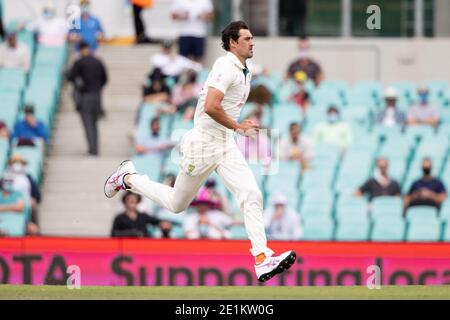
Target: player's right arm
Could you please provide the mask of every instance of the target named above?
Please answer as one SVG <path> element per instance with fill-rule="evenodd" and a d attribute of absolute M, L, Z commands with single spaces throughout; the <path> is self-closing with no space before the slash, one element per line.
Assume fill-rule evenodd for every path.
<path fill-rule="evenodd" d="M 228 116 L 221 105 L 221 103 L 224 97 L 224 93 L 218 89 L 209 86 L 204 108 L 205 113 L 209 115 L 215 121 L 229 129 L 231 129 L 243 135 L 250 135 L 258 132 L 259 126 L 250 120 L 244 120 L 243 122 L 239 123 L 234 120 Z"/>

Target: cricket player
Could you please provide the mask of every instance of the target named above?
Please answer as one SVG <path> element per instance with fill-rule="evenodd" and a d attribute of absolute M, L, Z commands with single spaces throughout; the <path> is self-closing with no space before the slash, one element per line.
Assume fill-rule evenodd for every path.
<path fill-rule="evenodd" d="M 216 60 L 201 92 L 194 116 L 194 128 L 185 134 L 180 143 L 180 151 L 181 155 L 180 170 L 173 188 L 150 180 L 148 176 L 138 174 L 132 162 L 128 160 L 121 163 L 117 170 L 107 180 L 104 186 L 105 195 L 109 198 L 113 197 L 121 190 L 130 190 L 144 195 L 174 213 L 182 212 L 188 207 L 213 170 L 222 178 L 226 186 L 233 194 L 244 216 L 245 227 L 252 246 L 250 250 L 255 259 L 255 269 L 258 280 L 262 282 L 269 280 L 275 275 L 289 269 L 295 261 L 297 255 L 291 250 L 276 256 L 267 245 L 263 216 L 263 198 L 253 173 L 239 150 L 233 137 L 234 132 L 247 136 L 257 134 L 259 129 L 258 125 L 249 120 L 238 123 L 241 110 L 248 97 L 250 89 L 251 74 L 246 65 L 246 60 L 253 57 L 253 37 L 246 23 L 242 21 L 236 21 L 229 24 L 222 32 L 222 46 L 227 53 Z"/>

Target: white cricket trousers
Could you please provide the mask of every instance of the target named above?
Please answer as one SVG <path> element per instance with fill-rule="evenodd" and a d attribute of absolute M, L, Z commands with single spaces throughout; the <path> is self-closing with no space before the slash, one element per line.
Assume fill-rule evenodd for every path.
<path fill-rule="evenodd" d="M 245 228 L 252 246 L 250 250 L 254 257 L 262 253 L 270 257 L 274 252 L 267 247 L 267 240 L 265 232 L 263 216 L 263 199 L 255 178 L 245 159 L 237 147 L 234 141 L 221 151 L 219 156 L 216 151 L 209 154 L 216 154 L 210 157 L 203 147 L 198 137 L 198 133 L 192 132 L 195 128 L 185 135 L 180 147 L 182 157 L 179 172 L 173 188 L 150 180 L 148 176 L 136 174 L 130 176 L 129 181 L 133 191 L 143 195 L 174 213 L 179 213 L 186 210 L 214 169 L 223 180 L 227 188 L 231 191 L 244 215 Z"/>

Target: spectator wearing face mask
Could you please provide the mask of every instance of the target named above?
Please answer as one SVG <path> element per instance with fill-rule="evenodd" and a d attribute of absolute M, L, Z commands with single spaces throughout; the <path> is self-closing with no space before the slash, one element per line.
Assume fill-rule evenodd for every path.
<path fill-rule="evenodd" d="M 290 64 L 287 73 L 287 79 L 295 79 L 295 74 L 300 71 L 306 72 L 307 78 L 312 79 L 315 85 L 318 86 L 323 79 L 324 78 L 323 74 L 322 69 L 318 63 L 312 59 L 310 51 L 310 44 L 308 38 L 302 36 L 299 41 L 299 55 L 297 59 Z"/>
<path fill-rule="evenodd" d="M 419 100 L 419 104 L 412 107 L 408 110 L 407 117 L 407 122 L 409 126 L 416 125 L 428 125 L 433 127 L 437 127 L 439 123 L 439 112 L 437 107 L 429 103 L 429 92 L 427 87 L 422 87 L 418 89 Z"/>
<path fill-rule="evenodd" d="M 384 158 L 378 158 L 377 161 L 377 167 L 374 173 L 373 177 L 366 181 L 355 193 L 356 197 L 360 197 L 364 195 L 367 196 L 368 200 L 371 201 L 376 197 L 383 196 L 400 196 L 401 192 L 399 184 L 396 180 L 391 178 L 388 174 L 388 160 Z"/>
<path fill-rule="evenodd" d="M 14 154 L 9 160 L 7 168 L 5 172 L 8 176 L 12 183 L 13 190 L 21 193 L 25 198 L 27 202 L 31 204 L 31 217 L 30 226 L 27 228 L 30 230 L 37 230 L 38 222 L 38 204 L 40 203 L 41 199 L 40 187 L 32 177 L 26 171 L 27 161 L 19 154 Z M 38 233 L 36 231 L 31 233 Z"/>
<path fill-rule="evenodd" d="M 74 26 L 70 29 L 69 34 L 69 41 L 75 44 L 75 48 L 78 52 L 79 48 L 78 44 L 81 42 L 84 42 L 88 44 L 93 53 L 97 49 L 99 41 L 104 40 L 104 31 L 101 23 L 99 19 L 91 14 L 90 0 L 81 0 L 80 3 L 81 12 L 81 16 L 79 20 L 79 26 Z"/>
<path fill-rule="evenodd" d="M 419 179 L 413 183 L 407 195 L 404 200 L 404 205 L 406 209 L 412 206 L 420 205 L 431 206 L 439 208 L 443 202 L 447 198 L 447 194 L 446 189 L 442 181 L 437 178 L 432 176 L 432 162 L 430 158 L 425 158 L 422 162 L 422 166 L 423 176 Z"/>
<path fill-rule="evenodd" d="M 28 26 L 28 28 L 37 33 L 38 43 L 42 45 L 47 47 L 51 47 L 56 46 L 56 47 L 63 46 L 66 40 L 67 36 L 67 31 L 66 22 L 63 17 L 58 17 L 56 13 L 56 9 L 54 3 L 46 3 L 43 7 L 41 17 L 34 23 Z"/>
<path fill-rule="evenodd" d="M 2 212 L 12 212 L 20 214 L 24 213 L 25 204 L 24 202 L 23 195 L 19 192 L 14 190 L 13 181 L 9 174 L 5 173 L 0 182 L 0 220 Z M 0 235 L 5 236 L 9 233 L 7 229 L 0 229 Z"/>
<path fill-rule="evenodd" d="M 399 127 L 403 130 L 405 126 L 406 122 L 406 118 L 405 114 L 396 108 L 397 98 L 397 93 L 395 89 L 391 88 L 387 88 L 384 93 L 384 96 L 386 104 L 386 108 L 378 113 L 376 116 L 375 121 L 377 125 L 380 125 L 388 128 Z"/>
<path fill-rule="evenodd" d="M 351 144 L 353 140 L 353 135 L 350 126 L 346 123 L 341 120 L 338 108 L 335 106 L 330 106 L 327 111 L 327 121 L 325 122 L 319 123 L 314 127 L 313 132 L 313 141 L 318 144 L 325 144 L 336 145 L 344 149 L 348 148 Z"/>

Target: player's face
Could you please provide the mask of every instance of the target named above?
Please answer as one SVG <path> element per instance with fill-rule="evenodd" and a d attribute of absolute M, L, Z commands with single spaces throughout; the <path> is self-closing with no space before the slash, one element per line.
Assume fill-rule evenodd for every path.
<path fill-rule="evenodd" d="M 245 29 L 241 29 L 239 32 L 239 36 L 238 40 L 236 44 L 236 49 L 238 54 L 246 59 L 249 59 L 253 57 L 253 46 L 254 48 L 253 36 L 249 30 Z"/>

